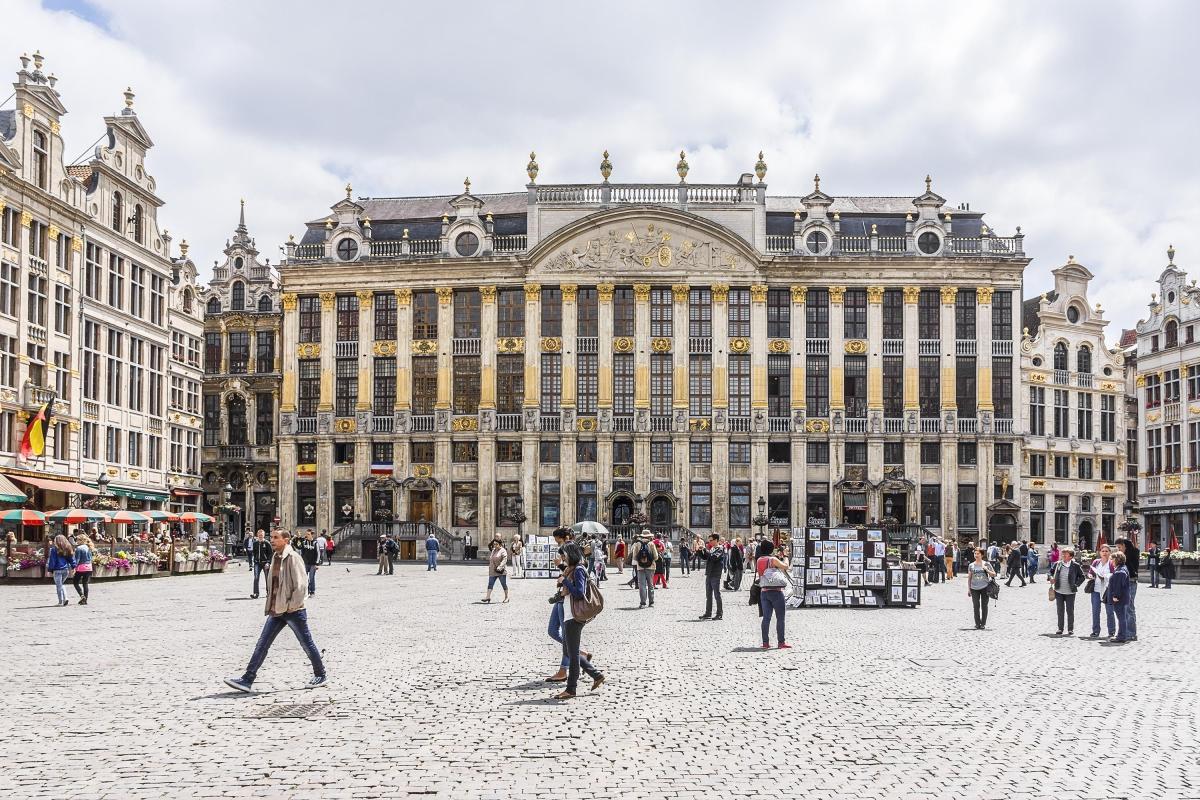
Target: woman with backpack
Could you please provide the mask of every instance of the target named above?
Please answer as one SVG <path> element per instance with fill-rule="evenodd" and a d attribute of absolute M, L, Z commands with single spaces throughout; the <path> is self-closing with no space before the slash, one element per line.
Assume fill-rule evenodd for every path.
<path fill-rule="evenodd" d="M 64 583 L 70 572 L 75 568 L 74 549 L 65 535 L 57 534 L 49 551 L 46 567 L 47 571 L 52 573 L 58 597 L 58 605 L 65 606 L 69 603 L 66 597 Z"/>
<path fill-rule="evenodd" d="M 504 592 L 503 604 L 509 602 L 509 593 L 507 583 L 507 569 L 508 553 L 499 537 L 491 539 L 488 563 L 488 583 L 486 595 L 483 602 L 490 603 L 494 584 L 499 581 Z"/>
<path fill-rule="evenodd" d="M 76 565 L 72 583 L 79 597 L 79 605 L 88 605 L 90 579 L 92 574 L 92 542 L 84 533 L 77 537 L 77 542 L 74 554 Z"/>
<path fill-rule="evenodd" d="M 760 550 L 763 554 L 756 561 L 756 572 L 760 589 L 760 608 L 762 612 L 761 631 L 763 649 L 770 649 L 769 633 L 772 616 L 774 616 L 778 649 L 790 649 L 785 636 L 785 618 L 786 600 L 791 591 L 792 585 L 789 573 L 790 567 L 786 555 L 782 559 L 774 556 L 774 543 L 765 539 Z"/>
<path fill-rule="evenodd" d="M 585 601 L 588 588 L 588 573 L 582 564 L 583 554 L 577 545 L 571 543 L 564 546 L 563 554 L 567 562 L 563 584 L 551 599 L 551 603 L 562 602 L 564 614 L 563 631 L 563 657 L 568 660 L 567 686 L 553 699 L 562 700 L 572 699 L 576 696 L 580 667 L 580 643 L 585 620 L 576 619 L 573 607 L 576 601 Z M 598 689 L 605 681 L 605 676 L 593 667 L 589 661 L 583 667 L 593 680 L 591 691 Z"/>

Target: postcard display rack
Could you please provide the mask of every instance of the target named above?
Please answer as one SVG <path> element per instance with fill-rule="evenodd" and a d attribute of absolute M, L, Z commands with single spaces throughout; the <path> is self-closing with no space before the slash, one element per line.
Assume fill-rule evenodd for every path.
<path fill-rule="evenodd" d="M 793 576 L 803 587 L 804 605 L 810 607 L 852 607 L 877 608 L 887 605 L 918 605 L 920 597 L 917 572 L 887 564 L 886 543 L 882 529 L 826 528 L 807 528 L 803 537 L 792 537 Z M 912 584 L 906 582 L 908 572 L 912 572 Z"/>
<path fill-rule="evenodd" d="M 556 577 L 552 569 L 556 546 L 552 536 L 535 535 L 530 537 L 524 548 L 525 560 L 525 569 L 522 577 L 529 578 L 545 578 Z"/>

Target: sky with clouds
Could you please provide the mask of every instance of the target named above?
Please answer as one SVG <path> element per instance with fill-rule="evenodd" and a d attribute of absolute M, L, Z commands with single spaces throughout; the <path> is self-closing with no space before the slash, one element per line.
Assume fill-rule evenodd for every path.
<path fill-rule="evenodd" d="M 162 222 L 201 265 L 214 261 L 236 222 L 238 198 L 246 198 L 248 222 L 265 257 L 279 258 L 279 244 L 342 197 L 347 180 L 357 195 L 453 194 L 469 174 L 474 192 L 520 191 L 529 150 L 537 149 L 541 182 L 597 182 L 601 150 L 611 151 L 615 180 L 672 181 L 679 149 L 686 149 L 693 182 L 732 182 L 765 150 L 771 194 L 805 194 L 816 171 L 830 195 L 918 195 L 926 172 L 950 203 L 970 202 L 1000 235 L 1022 226 L 1033 262 L 1025 275 L 1028 297 L 1051 287 L 1050 272 L 1072 254 L 1098 275 L 1092 292 L 1118 326 L 1130 327 L 1144 312 L 1170 242 L 1179 250 L 1176 261 L 1200 278 L 1199 56 L 1200 2 L 798 2 L 412 3 L 365 1 L 353 3 L 123 0 L 4 0 L 0 15 L 0 64 L 19 69 L 18 54 L 41 49 L 70 113 L 62 123 L 69 153 L 83 153 L 103 131 L 102 116 L 120 109 L 126 84 L 137 93 L 135 109 L 156 143 L 147 163 L 166 202 Z"/>

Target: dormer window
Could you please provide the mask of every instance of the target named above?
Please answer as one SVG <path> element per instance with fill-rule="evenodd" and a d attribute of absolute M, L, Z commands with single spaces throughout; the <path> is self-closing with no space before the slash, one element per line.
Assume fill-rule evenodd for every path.
<path fill-rule="evenodd" d="M 1165 327 L 1165 348 L 1172 348 L 1178 345 L 1178 323 L 1174 320 L 1169 320 Z"/>
<path fill-rule="evenodd" d="M 1053 361 L 1053 369 L 1059 371 L 1065 371 L 1069 369 L 1067 346 L 1064 342 L 1059 342 L 1054 346 Z"/>
<path fill-rule="evenodd" d="M 239 271 L 243 269 L 244 263 L 243 258 L 239 256 L 234 259 L 234 269 Z"/>
<path fill-rule="evenodd" d="M 217 315 L 221 313 L 221 304 L 219 299 L 214 297 L 207 302 L 206 309 L 206 314 L 213 315 Z"/>
<path fill-rule="evenodd" d="M 270 312 L 273 310 L 271 299 L 269 295 L 264 294 L 258 301 L 258 312 Z"/>
<path fill-rule="evenodd" d="M 231 310 L 236 311 L 244 310 L 245 304 L 245 284 L 240 281 L 235 281 L 231 288 Z"/>
<path fill-rule="evenodd" d="M 941 238 L 938 234 L 932 231 L 926 231 L 918 237 L 917 244 L 920 252 L 926 255 L 932 255 L 937 254 L 940 250 L 942 245 Z"/>
<path fill-rule="evenodd" d="M 1084 374 L 1092 374 L 1092 354 L 1090 348 L 1085 345 L 1079 348 L 1077 352 L 1077 372 Z"/>
<path fill-rule="evenodd" d="M 184 313 L 192 313 L 193 307 L 193 296 L 190 289 L 185 289 L 182 302 Z"/>
<path fill-rule="evenodd" d="M 120 192 L 114 192 L 112 198 L 112 215 L 111 226 L 114 231 L 123 232 L 124 215 L 123 208 L 123 199 Z"/>
<path fill-rule="evenodd" d="M 806 238 L 806 247 L 809 253 L 813 255 L 819 255 L 825 252 L 829 244 L 829 237 L 824 231 L 812 231 Z"/>
<path fill-rule="evenodd" d="M 1078 323 L 1080 316 L 1079 309 L 1075 306 L 1070 306 L 1067 310 L 1066 315 L 1069 322 L 1073 324 Z"/>
<path fill-rule="evenodd" d="M 358 252 L 358 245 L 354 239 L 348 237 L 342 239 L 337 243 L 336 250 L 338 256 L 340 260 L 347 261 L 353 260 L 356 256 Z"/>
<path fill-rule="evenodd" d="M 47 137 L 43 132 L 35 130 L 33 136 L 33 177 L 37 186 L 46 191 L 49 186 L 49 162 L 48 141 Z"/>
<path fill-rule="evenodd" d="M 455 249 L 458 255 L 463 256 L 472 256 L 479 250 L 479 237 L 473 232 L 467 231 L 458 235 L 455 240 Z"/>

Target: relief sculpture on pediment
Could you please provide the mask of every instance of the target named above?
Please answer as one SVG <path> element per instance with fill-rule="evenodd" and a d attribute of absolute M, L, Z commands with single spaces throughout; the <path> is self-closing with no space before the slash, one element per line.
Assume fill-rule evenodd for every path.
<path fill-rule="evenodd" d="M 545 262 L 546 269 L 558 272 L 590 272 L 598 269 L 628 271 L 651 270 L 664 270 L 685 271 L 737 267 L 741 261 L 740 257 L 730 248 L 668 229 L 655 223 L 635 224 L 626 223 L 609 227 L 596 236 L 571 242 Z"/>

